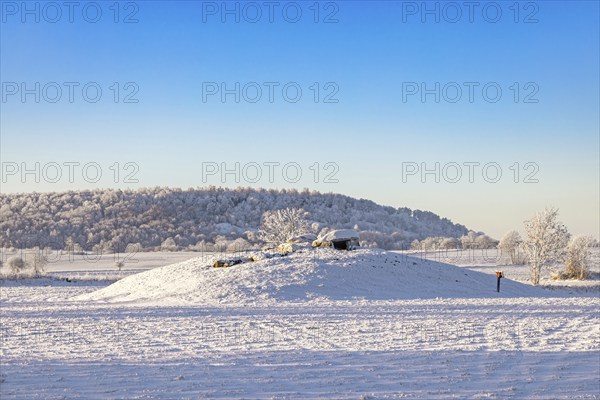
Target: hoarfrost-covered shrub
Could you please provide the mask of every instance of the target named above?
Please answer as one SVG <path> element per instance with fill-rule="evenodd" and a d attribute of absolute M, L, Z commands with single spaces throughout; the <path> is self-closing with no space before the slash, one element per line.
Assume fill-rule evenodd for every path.
<path fill-rule="evenodd" d="M 10 273 L 14 274 L 18 274 L 24 272 L 27 266 L 26 262 L 21 257 L 17 256 L 12 256 L 14 257 L 9 258 L 6 263 L 6 267 Z"/>
<path fill-rule="evenodd" d="M 582 280 L 587 278 L 589 272 L 590 246 L 593 242 L 593 238 L 586 236 L 576 236 L 571 239 L 567 245 L 565 263 L 565 270 L 560 275 L 560 279 L 578 279 Z"/>
<path fill-rule="evenodd" d="M 505 234 L 499 242 L 498 247 L 501 251 L 501 255 L 509 255 L 511 262 L 511 264 L 516 265 L 519 258 L 519 249 L 520 246 L 523 241 L 519 233 L 515 230 L 511 230 Z"/>

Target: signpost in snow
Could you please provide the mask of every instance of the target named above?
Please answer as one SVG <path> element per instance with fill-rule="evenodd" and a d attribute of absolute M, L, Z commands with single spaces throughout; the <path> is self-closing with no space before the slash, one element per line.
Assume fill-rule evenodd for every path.
<path fill-rule="evenodd" d="M 496 272 L 497 280 L 497 292 L 500 292 L 500 281 L 502 277 L 503 279 L 503 272 L 498 271 Z"/>

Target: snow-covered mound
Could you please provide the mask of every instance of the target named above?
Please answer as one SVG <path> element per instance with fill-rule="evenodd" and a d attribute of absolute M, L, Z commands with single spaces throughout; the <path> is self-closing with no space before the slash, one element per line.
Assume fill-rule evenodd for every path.
<path fill-rule="evenodd" d="M 132 275 L 98 291 L 76 297 L 75 300 L 120 302 L 131 301 L 184 304 L 247 303 L 267 303 L 273 301 L 343 300 L 360 299 L 379 300 L 460 297 L 519 297 L 539 294 L 540 289 L 506 279 L 502 280 L 501 294 L 496 292 L 496 275 L 471 271 L 454 266 L 381 250 L 363 249 L 352 251 L 341 251 L 330 249 L 317 249 L 281 257 L 236 265 L 229 268 L 211 268 L 202 257 Z"/>

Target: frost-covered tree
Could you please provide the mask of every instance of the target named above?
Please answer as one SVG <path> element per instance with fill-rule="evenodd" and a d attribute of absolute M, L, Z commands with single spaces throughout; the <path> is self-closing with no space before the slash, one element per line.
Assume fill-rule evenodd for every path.
<path fill-rule="evenodd" d="M 479 234 L 476 239 L 475 242 L 475 247 L 478 249 L 487 249 L 495 247 L 495 243 L 497 243 L 496 241 L 487 235 L 483 234 Z"/>
<path fill-rule="evenodd" d="M 47 256 L 44 254 L 44 250 L 40 249 L 39 247 L 35 247 L 30 251 L 27 252 L 26 256 L 28 261 L 27 264 L 32 267 L 32 272 L 34 276 L 40 276 L 44 274 L 46 266 L 48 262 Z"/>
<path fill-rule="evenodd" d="M 462 249 L 487 249 L 491 248 L 496 245 L 496 240 L 495 240 L 481 232 L 470 231 L 465 235 L 460 238 L 460 242 Z"/>
<path fill-rule="evenodd" d="M 143 245 L 142 247 L 141 243 L 129 243 L 125 248 L 125 253 L 132 253 L 136 254 L 142 252 L 143 250 Z"/>
<path fill-rule="evenodd" d="M 477 233 L 473 231 L 469 231 L 468 233 L 460 238 L 461 246 L 464 249 L 473 249 L 476 247 Z"/>
<path fill-rule="evenodd" d="M 242 238 L 239 238 L 232 241 L 227 245 L 227 252 L 234 253 L 241 253 L 246 252 L 254 248 L 253 247 L 247 240 L 246 240 Z"/>
<path fill-rule="evenodd" d="M 527 251 L 526 250 L 526 246 L 525 242 L 521 242 L 517 247 L 516 252 L 515 250 L 515 255 L 513 263 L 515 265 L 525 265 L 529 264 L 529 260 Z"/>
<path fill-rule="evenodd" d="M 286 208 L 272 211 L 268 211 L 264 213 L 260 230 L 260 236 L 262 240 L 268 243 L 282 243 L 295 236 L 312 232 L 312 224 L 307 220 L 308 213 L 302 209 L 294 208 Z"/>
<path fill-rule="evenodd" d="M 215 237 L 214 242 L 213 251 L 218 252 L 226 252 L 230 242 L 231 241 L 226 238 L 228 237 L 221 235 L 219 235 Z"/>
<path fill-rule="evenodd" d="M 589 261 L 591 255 L 590 250 L 590 246 L 593 242 L 594 238 L 587 236 L 578 236 L 571 238 L 567 246 L 565 261 L 565 269 L 560 278 L 573 279 L 586 279 L 588 275 Z"/>
<path fill-rule="evenodd" d="M 569 235 L 567 229 L 561 222 L 557 221 L 558 213 L 558 209 L 554 208 L 546 208 L 545 210 L 537 213 L 532 217 L 524 222 L 527 238 L 524 245 L 529 261 L 531 272 L 531 282 L 535 285 L 539 284 L 542 266 L 548 262 L 557 261 L 561 260 L 565 252 L 565 248 L 569 239 Z"/>
<path fill-rule="evenodd" d="M 164 251 L 177 251 L 178 249 L 178 247 L 175 241 L 172 237 L 169 237 L 161 243 L 161 250 Z"/>
<path fill-rule="evenodd" d="M 455 238 L 449 237 L 445 238 L 443 238 L 440 244 L 440 248 L 448 250 L 453 249 L 458 249 L 459 245 L 459 240 Z"/>
<path fill-rule="evenodd" d="M 421 241 L 423 249 L 428 250 L 436 250 L 438 247 L 439 242 L 438 238 L 434 237 L 428 237 Z"/>
<path fill-rule="evenodd" d="M 517 263 L 518 256 L 519 246 L 522 242 L 522 239 L 519 233 L 515 230 L 511 230 L 506 233 L 499 242 L 498 247 L 501 250 L 501 254 L 506 254 L 510 256 L 510 260 L 513 265 Z"/>
<path fill-rule="evenodd" d="M 81 255 L 85 254 L 85 252 L 82 246 L 78 243 L 74 243 L 71 249 L 72 250 L 72 254 L 77 255 Z"/>
<path fill-rule="evenodd" d="M 65 241 L 64 250 L 66 250 L 69 252 L 73 253 L 74 251 L 74 244 L 75 246 L 73 239 L 70 237 L 68 237 Z"/>
<path fill-rule="evenodd" d="M 458 249 L 460 244 L 459 239 L 451 237 L 428 237 L 420 241 L 415 239 L 411 244 L 410 248 L 414 250 L 443 250 Z"/>

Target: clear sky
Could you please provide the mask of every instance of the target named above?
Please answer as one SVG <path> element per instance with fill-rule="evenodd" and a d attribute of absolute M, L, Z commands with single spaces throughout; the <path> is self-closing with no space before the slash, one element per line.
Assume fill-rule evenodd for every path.
<path fill-rule="evenodd" d="M 55 191 L 100 187 L 197 186 L 295 187 L 342 193 L 388 205 L 429 210 L 498 238 L 510 228 L 520 229 L 524 219 L 547 206 L 559 207 L 563 221 L 573 233 L 599 235 L 600 128 L 599 123 L 599 5 L 598 1 L 474 2 L 341 1 L 337 2 L 203 2 L 199 1 L 75 2 L 1 2 L 0 38 L 2 192 Z"/>

